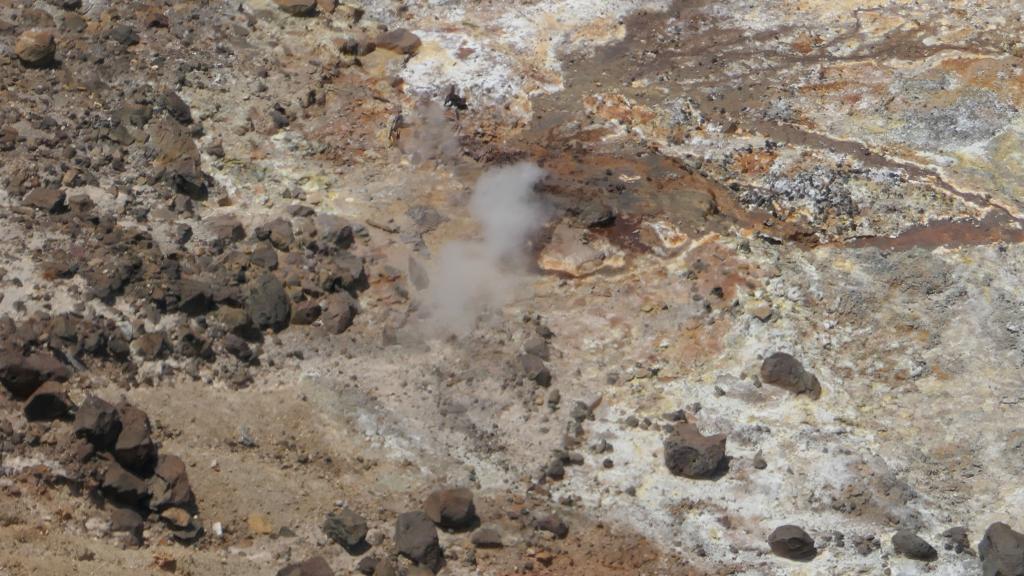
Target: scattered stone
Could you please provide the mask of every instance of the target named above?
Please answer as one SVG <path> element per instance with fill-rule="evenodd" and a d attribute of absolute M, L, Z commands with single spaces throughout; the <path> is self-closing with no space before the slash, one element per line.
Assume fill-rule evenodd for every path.
<path fill-rule="evenodd" d="M 30 397 L 24 407 L 25 416 L 30 421 L 46 421 L 62 418 L 68 414 L 73 406 L 59 382 L 49 381 L 39 387 Z"/>
<path fill-rule="evenodd" d="M 443 560 L 437 532 L 434 524 L 427 515 L 421 512 L 408 512 L 399 515 L 396 524 L 394 539 L 399 553 L 414 562 L 428 567 L 435 572 L 440 569 Z"/>
<path fill-rule="evenodd" d="M 393 51 L 401 54 L 412 55 L 416 53 L 420 47 L 422 43 L 421 39 L 416 35 L 407 29 L 403 28 L 399 28 L 384 33 L 378 36 L 375 42 L 377 47 Z"/>
<path fill-rule="evenodd" d="M 896 552 L 909 558 L 929 562 L 938 559 L 938 552 L 930 544 L 913 532 L 909 530 L 899 530 L 892 538 L 892 543 Z"/>
<path fill-rule="evenodd" d="M 328 297 L 326 301 L 327 305 L 321 316 L 321 324 L 326 331 L 332 334 L 339 334 L 343 333 L 351 326 L 357 311 L 357 304 L 354 298 L 346 292 L 339 292 Z"/>
<path fill-rule="evenodd" d="M 771 355 L 763 361 L 760 371 L 760 380 L 765 383 L 783 388 L 797 394 L 806 394 L 813 399 L 819 398 L 821 393 L 821 387 L 817 378 L 812 374 L 806 371 L 797 359 L 787 353 L 779 352 Z"/>
<path fill-rule="evenodd" d="M 677 423 L 664 441 L 664 456 L 665 464 L 672 474 L 696 479 L 712 477 L 721 471 L 725 464 L 726 435 L 722 434 L 703 437 L 695 425 L 687 423 Z"/>
<path fill-rule="evenodd" d="M 291 564 L 278 571 L 276 576 L 334 576 L 334 573 L 325 559 L 321 556 L 316 556 L 299 563 Z"/>
<path fill-rule="evenodd" d="M 243 240 L 246 235 L 245 229 L 239 220 L 235 216 L 228 214 L 223 214 L 206 218 L 204 222 L 206 228 L 214 240 L 226 245 L 227 244 Z"/>
<path fill-rule="evenodd" d="M 275 4 L 283 11 L 293 16 L 312 16 L 316 14 L 317 0 L 274 0 Z"/>
<path fill-rule="evenodd" d="M 357 551 L 366 544 L 365 538 L 368 532 L 366 520 L 360 514 L 346 508 L 338 512 L 332 512 L 328 514 L 322 528 L 323 532 L 333 541 L 351 552 Z"/>
<path fill-rule="evenodd" d="M 992 524 L 987 528 L 983 538 L 977 547 L 982 566 L 982 576 L 1018 576 L 1024 574 L 1024 535 L 1015 531 L 1005 523 L 997 522 Z"/>
<path fill-rule="evenodd" d="M 70 375 L 69 370 L 54 356 L 46 352 L 35 352 L 26 356 L 13 352 L 0 352 L 0 381 L 8 391 L 18 399 L 26 399 L 46 381 L 53 381 L 64 382 Z"/>
<path fill-rule="evenodd" d="M 17 39 L 15 45 L 15 54 L 25 67 L 46 67 L 53 64 L 56 51 L 56 42 L 52 31 L 43 29 L 33 29 L 23 32 Z"/>
<path fill-rule="evenodd" d="M 970 542 L 967 529 L 966 527 L 953 527 L 943 532 L 942 535 L 946 541 L 944 547 L 945 549 L 953 551 L 958 554 L 971 550 Z"/>
<path fill-rule="evenodd" d="M 156 454 L 156 447 L 151 438 L 151 426 L 147 415 L 139 409 L 129 405 L 125 404 L 118 407 L 119 418 L 121 423 L 121 429 L 113 449 L 113 454 L 117 462 L 129 470 L 137 472 L 148 472 L 153 464 Z"/>
<path fill-rule="evenodd" d="M 318 302 L 306 301 L 293 306 L 291 323 L 295 325 L 309 325 L 316 321 L 321 315 L 322 309 Z"/>
<path fill-rule="evenodd" d="M 177 93 L 171 90 L 167 90 L 160 96 L 160 102 L 163 107 L 168 113 L 173 118 L 181 124 L 190 124 L 192 121 L 191 109 Z"/>
<path fill-rule="evenodd" d="M 61 211 L 65 205 L 66 196 L 64 192 L 56 188 L 40 187 L 31 191 L 23 197 L 23 202 L 27 205 L 51 213 L 56 213 Z"/>
<path fill-rule="evenodd" d="M 564 539 L 568 534 L 569 530 L 568 526 L 562 518 L 554 514 L 547 514 L 538 518 L 534 523 L 534 527 L 539 530 L 550 533 L 559 539 Z"/>
<path fill-rule="evenodd" d="M 755 455 L 753 459 L 753 466 L 755 469 L 762 470 L 767 468 L 767 463 L 763 456 L 762 451 L 759 450 Z"/>
<path fill-rule="evenodd" d="M 254 280 L 250 286 L 247 302 L 247 311 L 253 322 L 258 328 L 280 330 L 287 326 L 290 319 L 290 303 L 281 281 L 271 273 L 266 273 Z"/>
<path fill-rule="evenodd" d="M 476 548 L 499 548 L 503 546 L 501 534 L 496 528 L 490 527 L 483 527 L 472 533 L 471 542 Z"/>
<path fill-rule="evenodd" d="M 111 404 L 95 396 L 89 395 L 76 412 L 73 428 L 75 436 L 86 439 L 98 449 L 107 449 L 113 446 L 121 430 L 121 422 L 116 408 Z"/>
<path fill-rule="evenodd" d="M 784 525 L 775 529 L 767 539 L 772 552 L 776 555 L 788 559 L 800 561 L 808 561 L 814 558 L 817 553 L 814 541 L 803 529 L 793 525 Z"/>
<path fill-rule="evenodd" d="M 465 488 L 454 488 L 435 491 L 429 495 L 424 504 L 424 512 L 434 523 L 443 528 L 450 529 L 464 529 L 470 527 L 476 520 L 475 506 L 472 492 Z"/>
<path fill-rule="evenodd" d="M 541 358 L 530 354 L 519 354 L 518 361 L 521 370 L 525 377 L 542 387 L 548 387 L 551 382 L 551 375 L 549 370 Z"/>

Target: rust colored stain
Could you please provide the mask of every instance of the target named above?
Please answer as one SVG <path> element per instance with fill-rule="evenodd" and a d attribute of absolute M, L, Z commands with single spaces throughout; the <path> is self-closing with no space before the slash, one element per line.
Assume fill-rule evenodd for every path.
<path fill-rule="evenodd" d="M 860 248 L 872 247 L 887 250 L 906 250 L 914 248 L 954 247 L 984 245 L 998 243 L 1018 243 L 1024 241 L 1024 230 L 1020 227 L 1020 223 L 1004 213 L 995 212 L 980 220 L 942 220 L 911 228 L 896 237 L 874 237 L 858 238 L 844 244 L 851 247 Z"/>

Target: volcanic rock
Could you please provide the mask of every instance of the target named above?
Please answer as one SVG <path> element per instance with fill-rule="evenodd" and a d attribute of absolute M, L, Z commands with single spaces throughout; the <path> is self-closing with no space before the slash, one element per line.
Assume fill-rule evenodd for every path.
<path fill-rule="evenodd" d="M 65 205 L 65 201 L 66 197 L 64 192 L 56 188 L 41 187 L 33 190 L 24 196 L 22 200 L 26 205 L 51 213 L 56 213 L 62 210 Z"/>
<path fill-rule="evenodd" d="M 377 47 L 393 51 L 402 54 L 411 55 L 416 53 L 420 47 L 422 43 L 421 39 L 416 35 L 410 31 L 404 28 L 398 28 L 384 33 L 378 36 L 375 42 Z"/>
<path fill-rule="evenodd" d="M 150 503 L 150 507 L 155 510 L 161 510 L 170 507 L 176 507 L 191 510 L 195 510 L 195 498 L 192 491 L 185 464 L 178 456 L 170 454 L 161 454 L 154 469 L 154 474 L 149 480 L 149 491 L 152 496 Z"/>
<path fill-rule="evenodd" d="M 54 420 L 64 417 L 71 410 L 72 405 L 61 385 L 53 381 L 48 381 L 39 387 L 29 398 L 24 407 L 25 416 L 30 421 Z"/>
<path fill-rule="evenodd" d="M 694 424 L 682 422 L 675 425 L 670 434 L 664 439 L 664 460 L 667 467 L 674 475 L 690 478 L 708 478 L 713 476 L 721 470 L 725 463 L 726 436 L 723 434 L 707 436 L 703 436 Z"/>
<path fill-rule="evenodd" d="M 134 546 L 140 546 L 143 542 L 144 521 L 141 515 L 131 508 L 113 507 L 110 516 L 110 528 L 113 533 L 125 533 L 128 537 L 129 543 Z"/>
<path fill-rule="evenodd" d="M 559 539 L 565 538 L 568 534 L 569 530 L 568 526 L 562 518 L 554 514 L 547 514 L 536 519 L 534 526 L 536 529 L 550 533 Z"/>
<path fill-rule="evenodd" d="M 814 541 L 803 529 L 793 525 L 784 525 L 775 529 L 767 539 L 772 552 L 776 555 L 788 559 L 800 561 L 808 561 L 814 558 L 817 553 Z"/>
<path fill-rule="evenodd" d="M 345 292 L 336 293 L 327 298 L 327 306 L 321 316 L 321 321 L 324 328 L 328 332 L 332 334 L 340 334 L 346 331 L 351 325 L 356 314 L 357 306 L 355 299 Z"/>
<path fill-rule="evenodd" d="M 277 277 L 270 273 L 265 273 L 250 284 L 247 302 L 247 311 L 253 322 L 258 328 L 280 330 L 287 326 L 290 319 L 290 302 L 281 282 Z"/>
<path fill-rule="evenodd" d="M 815 400 L 820 397 L 821 387 L 816 376 L 806 371 L 798 360 L 787 353 L 777 352 L 764 359 L 760 371 L 760 379 L 764 383 L 780 387 L 797 394 L 806 394 Z"/>
<path fill-rule="evenodd" d="M 156 447 L 151 438 L 151 426 L 147 415 L 141 410 L 130 405 L 122 404 L 117 408 L 122 426 L 114 447 L 113 453 L 118 463 L 130 470 L 138 472 L 148 472 L 156 456 Z"/>
<path fill-rule="evenodd" d="M 983 538 L 978 546 L 978 551 L 981 562 L 982 576 L 1017 576 L 1024 575 L 1024 535 L 1015 531 L 1006 524 L 1001 522 L 995 522 L 987 528 Z"/>
<path fill-rule="evenodd" d="M 194 196 L 202 194 L 205 189 L 205 177 L 201 169 L 201 159 L 199 151 L 186 128 L 171 118 L 164 117 L 149 124 L 150 132 L 150 145 L 154 150 L 156 155 L 154 166 L 159 170 L 162 177 L 179 191 Z"/>
<path fill-rule="evenodd" d="M 17 39 L 15 45 L 15 53 L 22 64 L 28 67 L 45 67 L 53 64 L 56 51 L 56 43 L 52 31 L 43 29 L 34 29 L 23 32 Z"/>
<path fill-rule="evenodd" d="M 100 487 L 104 494 L 111 499 L 126 506 L 137 507 L 149 496 L 147 485 L 144 480 L 127 470 L 116 462 L 110 462 L 102 478 Z"/>
<path fill-rule="evenodd" d="M 394 538 L 399 553 L 416 563 L 426 566 L 435 572 L 440 568 L 443 560 L 437 532 L 433 522 L 423 512 L 409 512 L 398 515 Z"/>
<path fill-rule="evenodd" d="M 338 512 L 332 512 L 328 514 L 322 527 L 323 532 L 336 543 L 350 551 L 357 551 L 364 545 L 368 529 L 365 519 L 357 513 L 346 508 Z"/>
<path fill-rule="evenodd" d="M 472 525 L 476 519 L 475 507 L 472 492 L 464 488 L 454 488 L 435 491 L 429 495 L 424 504 L 424 512 L 434 523 L 443 528 L 452 529 L 463 529 Z"/>
<path fill-rule="evenodd" d="M 935 561 L 938 557 L 938 553 L 930 544 L 913 532 L 908 530 L 900 530 L 892 538 L 892 543 L 896 552 L 902 555 L 912 559 L 924 561 Z"/>
<path fill-rule="evenodd" d="M 172 118 L 182 124 L 189 124 L 192 122 L 191 109 L 177 93 L 171 90 L 167 90 L 160 96 L 160 103 Z"/>
<path fill-rule="evenodd" d="M 13 351 L 0 352 L 0 381 L 9 392 L 17 398 L 24 399 L 28 397 L 43 383 L 50 380 L 61 382 L 67 380 L 70 374 L 67 368 L 53 355 L 42 351 L 32 353 L 26 356 Z"/>
<path fill-rule="evenodd" d="M 498 548 L 503 546 L 501 534 L 496 528 L 490 527 L 482 527 L 471 534 L 471 543 L 478 548 Z"/>
<path fill-rule="evenodd" d="M 111 404 L 98 397 L 89 395 L 77 410 L 73 426 L 75 436 L 86 439 L 99 449 L 106 449 L 113 446 L 121 430 L 120 417 L 116 408 Z"/>
<path fill-rule="evenodd" d="M 548 387 L 551 382 L 551 373 L 541 358 L 530 354 L 520 354 L 518 357 L 518 362 L 520 369 L 525 377 L 542 387 Z"/>
<path fill-rule="evenodd" d="M 274 0 L 275 4 L 283 11 L 294 16 L 311 16 L 316 13 L 317 0 Z"/>

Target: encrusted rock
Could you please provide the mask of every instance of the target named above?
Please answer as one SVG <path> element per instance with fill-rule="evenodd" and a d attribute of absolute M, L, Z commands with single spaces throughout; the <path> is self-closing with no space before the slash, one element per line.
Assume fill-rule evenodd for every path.
<path fill-rule="evenodd" d="M 722 434 L 707 436 L 703 436 L 694 424 L 682 422 L 675 425 L 672 431 L 664 440 L 664 460 L 668 469 L 675 475 L 691 478 L 709 478 L 720 472 L 725 463 L 726 436 Z"/>
<path fill-rule="evenodd" d="M 803 561 L 808 561 L 814 558 L 817 553 L 814 541 L 802 528 L 792 525 L 784 525 L 775 529 L 767 539 L 771 550 L 775 555 L 792 560 Z"/>

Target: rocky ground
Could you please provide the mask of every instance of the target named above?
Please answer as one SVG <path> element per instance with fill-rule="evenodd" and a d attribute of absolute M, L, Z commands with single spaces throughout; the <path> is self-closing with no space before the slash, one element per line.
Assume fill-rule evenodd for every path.
<path fill-rule="evenodd" d="M 456 0 L 238 0 L 230 1 L 0 0 L 0 570 L 0 574 L 383 575 L 1024 574 L 1024 495 L 1016 479 L 1024 467 L 1024 287 L 1024 113 L 1024 20 L 1015 3 L 955 1 Z"/>

